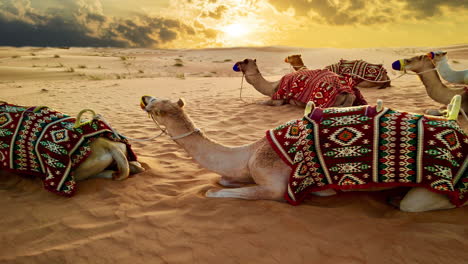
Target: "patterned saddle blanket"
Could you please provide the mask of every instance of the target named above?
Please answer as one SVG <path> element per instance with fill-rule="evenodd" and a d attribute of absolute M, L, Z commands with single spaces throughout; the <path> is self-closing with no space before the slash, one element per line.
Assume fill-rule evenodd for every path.
<path fill-rule="evenodd" d="M 373 64 L 366 62 L 362 60 L 340 60 L 338 63 L 327 66 L 324 69 L 331 71 L 340 75 L 348 75 L 357 83 L 361 82 L 363 78 L 364 79 L 374 81 L 383 81 L 387 73 L 386 69 L 384 68 L 382 64 Z"/>
<path fill-rule="evenodd" d="M 324 108 L 333 106 L 337 96 L 343 93 L 350 93 L 355 95 L 356 99 L 353 105 L 363 105 L 367 103 L 359 90 L 355 86 L 356 83 L 350 78 L 345 76 L 341 76 L 327 70 L 301 70 L 285 75 L 280 81 L 278 90 L 272 97 L 273 100 L 284 100 L 288 103 L 291 99 L 306 104 L 310 101 L 314 102 L 315 106 Z"/>
<path fill-rule="evenodd" d="M 374 187 L 421 186 L 435 192 L 447 195 L 453 205 L 460 206 L 468 200 L 468 137 L 456 121 L 398 111 L 386 108 L 379 112 L 372 106 L 358 106 L 347 108 L 332 108 L 324 109 L 316 108 L 307 116 L 301 119 L 291 121 L 274 129 L 267 131 L 266 136 L 275 151 L 292 169 L 285 197 L 289 203 L 296 205 L 302 202 L 309 193 L 329 189 L 341 190 L 362 189 Z"/>
<path fill-rule="evenodd" d="M 0 105 L 0 168 L 19 174 L 37 176 L 41 178 L 45 189 L 54 193 L 69 197 L 76 192 L 76 183 L 73 176 L 73 170 L 79 166 L 91 153 L 90 144 L 93 140 L 99 137 L 105 137 L 111 140 L 127 144 L 128 159 L 136 162 L 136 156 L 133 152 L 129 143 L 125 139 L 116 137 L 110 128 L 103 122 L 99 120 L 94 120 L 85 123 L 78 128 L 74 128 L 75 118 L 66 115 L 48 108 L 23 107 L 4 103 Z"/>

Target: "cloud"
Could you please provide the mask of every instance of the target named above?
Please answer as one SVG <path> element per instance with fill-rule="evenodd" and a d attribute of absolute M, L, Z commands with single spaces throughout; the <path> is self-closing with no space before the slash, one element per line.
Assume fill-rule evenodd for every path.
<path fill-rule="evenodd" d="M 418 17 L 418 18 L 431 17 L 440 13 L 441 13 L 441 7 L 445 7 L 456 10 L 461 8 L 462 9 L 468 9 L 468 1 L 464 0 L 405 0 L 406 4 L 408 10 L 412 10 Z"/>
<path fill-rule="evenodd" d="M 399 15 L 405 14 L 408 18 L 412 16 L 420 20 L 432 17 L 441 13 L 443 7 L 455 10 L 459 8 L 468 9 L 468 1 L 452 0 L 374 0 L 370 1 L 362 0 L 267 0 L 278 11 L 283 12 L 289 9 L 294 9 L 296 15 L 305 17 L 318 18 L 317 22 L 333 25 L 362 24 L 367 25 L 385 23 L 398 20 Z M 402 5 L 407 8 L 398 9 Z M 395 12 L 385 12 L 390 10 Z"/>
<path fill-rule="evenodd" d="M 203 14 L 203 17 L 210 17 L 214 19 L 220 19 L 222 18 L 224 13 L 228 10 L 228 7 L 224 5 L 220 5 L 216 7 L 214 11 L 208 11 Z"/>
<path fill-rule="evenodd" d="M 140 14 L 128 19 L 118 18 L 104 15 L 99 0 L 60 0 L 55 7 L 42 10 L 32 8 L 30 0 L 19 0 L 15 1 L 5 0 L 0 0 L 0 45 L 17 46 L 103 46 L 126 47 L 158 47 L 166 43 L 170 43 L 189 35 L 193 36 L 198 32 L 207 38 L 216 37 L 216 32 L 212 32 L 204 28 L 198 29 L 189 24 L 177 20 Z M 51 3 L 58 0 L 47 0 Z M 222 8 L 217 11 L 221 15 Z"/>

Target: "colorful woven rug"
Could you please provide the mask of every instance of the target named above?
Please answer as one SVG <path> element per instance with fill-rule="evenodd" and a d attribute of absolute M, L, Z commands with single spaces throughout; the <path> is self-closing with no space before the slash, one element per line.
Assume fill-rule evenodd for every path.
<path fill-rule="evenodd" d="M 373 106 L 358 106 L 347 108 L 331 108 L 325 109 L 315 108 L 310 114 L 302 119 L 291 121 L 267 132 L 267 138 L 276 152 L 292 169 L 285 198 L 292 204 L 296 205 L 303 201 L 309 193 L 327 189 L 345 190 L 375 187 L 420 186 L 438 193 L 446 194 L 454 205 L 459 206 L 468 200 L 468 137 L 455 121 L 397 111 L 385 108 L 380 113 Z"/>
<path fill-rule="evenodd" d="M 355 83 L 351 78 L 338 75 L 327 70 L 302 70 L 285 75 L 280 81 L 278 90 L 272 97 L 273 100 L 284 100 L 288 103 L 291 99 L 306 104 L 310 101 L 314 102 L 315 106 L 324 108 L 333 106 L 337 96 L 343 93 L 351 93 L 355 95 L 356 99 L 353 105 L 363 105 L 367 103 L 359 90 L 355 87 Z"/>
<path fill-rule="evenodd" d="M 105 137 L 111 140 L 127 144 L 128 157 L 129 161 L 136 160 L 136 157 L 127 141 L 116 137 L 110 128 L 100 120 L 93 120 L 84 124 L 78 128 L 74 128 L 75 119 L 49 108 L 22 107 L 3 103 L 0 107 L 0 168 L 20 174 L 37 176 L 41 178 L 45 189 L 54 193 L 66 196 L 72 196 L 76 190 L 76 183 L 73 176 L 73 170 L 81 164 L 91 152 L 90 144 L 96 137 Z"/>
<path fill-rule="evenodd" d="M 324 68 L 340 75 L 349 75 L 357 83 L 361 82 L 363 78 L 364 79 L 372 81 L 383 81 L 387 73 L 386 69 L 384 68 L 382 64 L 371 64 L 362 60 L 340 60 L 338 63 L 327 66 Z"/>

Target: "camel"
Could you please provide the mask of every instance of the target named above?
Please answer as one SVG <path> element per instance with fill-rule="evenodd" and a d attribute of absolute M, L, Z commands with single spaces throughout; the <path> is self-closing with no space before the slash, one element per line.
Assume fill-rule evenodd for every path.
<path fill-rule="evenodd" d="M 304 99 L 297 99 L 293 96 L 292 98 L 286 100 L 284 99 L 279 99 L 275 97 L 280 88 L 281 83 L 284 78 L 291 75 L 285 75 L 281 80 L 275 81 L 267 81 L 262 75 L 259 70 L 255 59 L 245 59 L 236 63 L 233 68 L 236 71 L 240 71 L 244 74 L 246 81 L 250 84 L 259 92 L 264 95 L 271 97 L 273 99 L 261 102 L 261 104 L 272 106 L 279 106 L 287 103 L 300 106 L 305 107 L 308 102 Z M 328 83 L 333 87 L 332 91 L 335 95 L 332 106 L 341 107 L 352 106 L 355 102 L 357 98 L 356 94 L 359 94 L 358 98 L 364 100 L 357 89 L 351 89 L 351 86 L 347 85 L 343 85 L 337 86 L 336 84 L 340 82 L 339 76 L 335 74 L 324 72 L 324 77 L 320 79 Z M 347 91 L 339 91 L 339 89 L 348 88 Z M 313 100 L 318 99 L 316 96 Z M 315 81 L 313 82 L 317 83 L 319 82 Z"/>
<path fill-rule="evenodd" d="M 391 86 L 391 82 L 390 79 L 386 73 L 385 72 L 385 76 L 383 76 L 383 80 L 378 82 L 375 81 L 365 80 L 361 78 L 357 77 L 355 79 L 357 83 L 356 86 L 358 88 L 372 88 L 383 89 Z M 285 62 L 290 64 L 296 71 L 303 70 L 307 69 L 302 59 L 300 54 L 294 54 L 296 55 L 291 55 L 285 58 Z M 331 65 L 324 68 L 334 71 L 337 75 L 341 73 L 337 71 L 336 67 L 331 67 Z"/>
<path fill-rule="evenodd" d="M 431 58 L 427 55 L 420 55 L 407 59 L 403 59 L 393 62 L 392 67 L 394 70 L 415 72 L 423 83 L 430 98 L 437 102 L 445 105 L 449 104 L 450 100 L 456 95 L 461 95 L 462 100 L 461 105 L 461 109 L 466 113 L 468 113 L 468 95 L 467 88 L 454 88 L 448 87 L 442 83 L 441 79 L 437 73 L 436 68 Z M 444 115 L 443 111 L 435 109 L 426 110 L 426 113 L 433 115 Z"/>
<path fill-rule="evenodd" d="M 72 196 L 75 191 L 75 182 L 91 178 L 103 178 L 121 181 L 129 177 L 129 175 L 141 172 L 145 170 L 137 160 L 126 140 L 121 138 L 114 130 L 97 118 L 80 124 L 83 111 L 75 119 L 46 107 L 24 107 L 0 102 L 0 149 L 0 170 L 6 170 L 18 174 L 38 176 L 43 180 L 45 189 L 64 196 Z"/>
<path fill-rule="evenodd" d="M 448 63 L 447 52 L 439 51 L 435 51 L 437 52 L 432 52 L 428 53 L 428 57 L 429 55 L 433 60 L 436 65 L 438 71 L 442 78 L 449 82 L 453 83 L 464 84 L 468 84 L 468 70 L 458 71 L 452 69 Z"/>
<path fill-rule="evenodd" d="M 285 62 L 290 64 L 294 69 L 296 71 L 302 70 L 307 68 L 304 63 L 301 57 L 301 54 L 293 54 L 295 55 L 291 55 L 285 58 Z"/>
<path fill-rule="evenodd" d="M 269 200 L 284 201 L 289 190 L 288 183 L 292 170 L 280 156 L 279 152 L 274 150 L 270 139 L 264 137 L 251 144 L 234 147 L 222 145 L 208 138 L 194 123 L 184 110 L 185 101 L 181 98 L 176 102 L 164 99 L 160 99 L 149 96 L 142 96 L 140 104 L 142 109 L 150 115 L 158 126 L 163 125 L 165 132 L 203 167 L 221 175 L 218 183 L 225 188 L 212 188 L 206 191 L 206 197 L 223 198 L 237 198 L 253 200 L 265 199 Z M 423 187 L 413 187 L 400 202 L 394 203 L 400 210 L 410 212 L 419 212 L 432 210 L 449 209 L 455 207 L 445 195 L 433 192 Z M 334 112 L 340 109 L 351 112 L 354 108 L 376 110 L 382 113 L 388 113 L 388 109 L 383 112 L 382 107 L 358 106 L 350 108 L 327 108 Z M 333 188 L 311 192 L 318 196 L 327 196 L 336 194 Z M 328 109 L 314 108 L 312 103 L 308 103 L 309 110 L 324 111 Z M 378 190 L 383 188 L 370 188 L 369 191 Z M 466 161 L 466 149 L 462 148 Z M 468 179 L 462 179 L 468 183 Z"/>

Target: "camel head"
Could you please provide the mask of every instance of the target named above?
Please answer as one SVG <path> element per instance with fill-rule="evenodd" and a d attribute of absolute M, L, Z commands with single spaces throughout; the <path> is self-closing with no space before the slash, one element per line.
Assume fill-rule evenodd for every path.
<path fill-rule="evenodd" d="M 167 124 L 170 120 L 177 119 L 183 116 L 184 112 L 183 108 L 186 102 L 182 99 L 179 99 L 176 103 L 169 101 L 171 100 L 157 98 L 150 96 L 142 96 L 140 103 L 140 107 L 149 114 L 153 116 L 156 121 L 164 125 L 168 125 Z"/>
<path fill-rule="evenodd" d="M 304 64 L 303 62 L 300 54 L 294 54 L 296 55 L 291 55 L 285 58 L 285 62 L 288 63 L 289 63 L 293 66 L 304 66 Z"/>
<path fill-rule="evenodd" d="M 250 75 L 259 74 L 260 72 L 256 63 L 256 59 L 245 59 L 242 61 L 237 61 L 233 68 L 236 71 L 242 71 L 243 74 Z"/>
<path fill-rule="evenodd" d="M 435 68 L 435 67 L 431 58 L 427 55 L 419 55 L 421 56 L 417 56 L 407 59 L 401 59 L 396 61 L 392 63 L 392 68 L 395 70 L 401 71 L 405 71 L 405 73 L 408 69 L 410 71 L 417 72 L 416 73 Z"/>
<path fill-rule="evenodd" d="M 433 60 L 436 65 L 439 61 L 447 60 L 447 56 L 446 58 L 447 52 L 440 51 L 436 51 L 434 52 L 430 52 L 426 55 L 428 56 Z"/>

